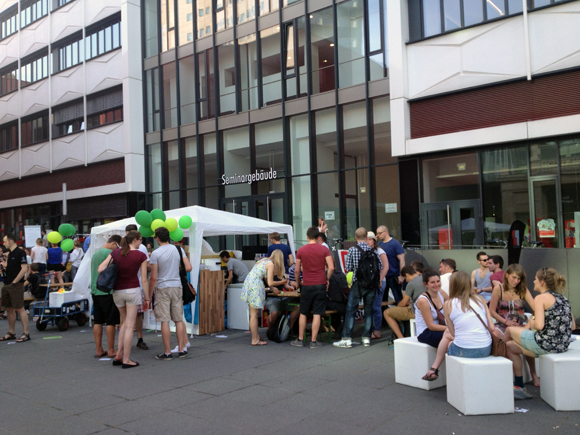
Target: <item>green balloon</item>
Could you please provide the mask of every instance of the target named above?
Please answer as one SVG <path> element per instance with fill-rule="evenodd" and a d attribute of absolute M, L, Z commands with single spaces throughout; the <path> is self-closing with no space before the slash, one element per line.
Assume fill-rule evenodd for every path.
<path fill-rule="evenodd" d="M 51 243 L 56 244 L 60 242 L 62 240 L 62 236 L 59 232 L 55 231 L 51 231 L 47 236 L 47 240 Z"/>
<path fill-rule="evenodd" d="M 136 213 L 135 218 L 137 222 L 140 226 L 148 227 L 152 224 L 153 219 L 150 213 L 144 210 L 141 210 Z"/>
<path fill-rule="evenodd" d="M 191 227 L 192 223 L 192 219 L 191 217 L 186 215 L 187 216 L 182 216 L 179 220 L 179 226 L 183 229 L 187 229 Z"/>
<path fill-rule="evenodd" d="M 181 228 L 177 228 L 175 231 L 171 232 L 170 233 L 170 237 L 173 241 L 177 242 L 182 240 L 184 236 L 184 233 L 182 229 Z"/>
<path fill-rule="evenodd" d="M 162 210 L 158 209 L 154 209 L 150 213 L 153 220 L 157 220 L 158 219 L 164 221 L 166 220 L 166 216 L 164 212 Z"/>
<path fill-rule="evenodd" d="M 58 229 L 58 231 L 63 237 L 67 237 L 73 235 L 76 230 L 75 229 L 71 224 L 68 224 L 64 223 L 66 224 L 61 224 Z"/>
<path fill-rule="evenodd" d="M 164 221 L 163 221 L 159 219 L 155 219 L 151 224 L 152 225 L 150 227 L 152 231 L 155 231 L 156 229 L 164 226 Z"/>
<path fill-rule="evenodd" d="M 144 226 L 140 226 L 139 228 L 139 232 L 141 235 L 143 237 L 148 238 L 146 237 L 151 237 L 154 235 L 154 231 L 149 227 Z"/>
<path fill-rule="evenodd" d="M 172 218 L 168 218 L 165 222 L 165 226 L 168 230 L 170 233 L 174 231 L 178 228 L 178 223 L 176 219 Z"/>
<path fill-rule="evenodd" d="M 64 239 L 61 244 L 61 248 L 64 252 L 68 252 L 72 250 L 74 247 L 74 243 L 72 239 Z"/>

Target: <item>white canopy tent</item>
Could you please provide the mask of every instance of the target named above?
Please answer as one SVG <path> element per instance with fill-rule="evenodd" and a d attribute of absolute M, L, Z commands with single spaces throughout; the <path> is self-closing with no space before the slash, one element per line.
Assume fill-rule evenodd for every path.
<path fill-rule="evenodd" d="M 193 268 L 190 275 L 192 283 L 197 289 L 202 251 L 207 244 L 202 237 L 233 235 L 244 235 L 267 234 L 274 232 L 282 234 L 287 234 L 290 248 L 294 252 L 294 245 L 293 230 L 291 225 L 277 223 L 237 214 L 198 206 L 192 206 L 183 208 L 165 211 L 166 217 L 178 219 L 186 214 L 192 218 L 193 224 L 188 230 L 184 230 L 185 237 L 189 237 L 190 260 Z M 104 245 L 110 236 L 116 234 L 124 236 L 126 226 L 132 224 L 138 225 L 134 217 L 91 228 L 91 244 L 81 263 L 73 284 L 73 290 L 77 293 L 90 300 L 91 260 L 94 253 Z M 198 326 L 193 324 L 192 333 L 197 334 Z M 197 297 L 195 303 L 200 302 Z"/>

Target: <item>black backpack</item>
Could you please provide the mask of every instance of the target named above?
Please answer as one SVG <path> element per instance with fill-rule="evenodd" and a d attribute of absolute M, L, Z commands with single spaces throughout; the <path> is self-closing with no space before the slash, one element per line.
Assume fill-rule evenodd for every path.
<path fill-rule="evenodd" d="M 361 255 L 355 275 L 357 281 L 361 287 L 374 289 L 378 286 L 380 278 L 379 259 L 374 250 L 370 249 L 368 250 L 364 250 L 358 245 L 355 247 L 361 251 Z"/>
<path fill-rule="evenodd" d="M 289 316 L 280 313 L 275 320 L 267 332 L 267 336 L 268 340 L 278 343 L 282 342 L 287 340 L 290 331 L 289 322 Z"/>

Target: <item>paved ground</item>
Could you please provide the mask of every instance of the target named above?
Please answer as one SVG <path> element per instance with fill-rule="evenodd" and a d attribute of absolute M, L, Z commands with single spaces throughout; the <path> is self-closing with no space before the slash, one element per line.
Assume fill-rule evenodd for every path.
<path fill-rule="evenodd" d="M 383 340 L 368 348 L 336 349 L 328 345 L 316 350 L 293 348 L 287 343 L 249 347 L 249 335 L 239 331 L 226 331 L 227 338 L 199 337 L 191 340 L 190 359 L 165 362 L 155 360 L 154 355 L 162 351 L 161 338 L 154 332 L 147 333 L 145 338 L 150 347 L 149 351 L 134 350 L 134 358 L 142 365 L 136 369 L 124 370 L 93 358 L 94 350 L 92 330 L 87 327 L 72 326 L 66 333 L 49 326 L 43 333 L 32 329 L 32 341 L 20 344 L 0 343 L 0 433 L 43 434 L 159 434 L 168 433 L 221 434 L 389 434 L 525 434 L 580 434 L 580 413 L 556 412 L 540 399 L 538 389 L 529 388 L 536 398 L 518 404 L 530 412 L 508 415 L 471 417 L 461 415 L 447 403 L 445 388 L 429 392 L 394 384 L 393 352 Z M 7 330 L 7 321 L 1 321 L 0 332 Z"/>

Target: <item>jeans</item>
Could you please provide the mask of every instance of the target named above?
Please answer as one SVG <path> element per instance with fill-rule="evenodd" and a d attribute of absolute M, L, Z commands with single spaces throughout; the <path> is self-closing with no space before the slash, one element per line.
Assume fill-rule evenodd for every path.
<path fill-rule="evenodd" d="M 352 286 L 349 295 L 346 311 L 343 332 L 343 338 L 351 338 L 354 326 L 354 319 L 361 297 L 364 301 L 364 308 L 365 322 L 362 337 L 370 338 L 373 320 L 372 315 L 372 307 L 375 294 L 375 290 L 373 289 L 359 287 L 358 282 L 355 282 Z"/>
<path fill-rule="evenodd" d="M 392 275 L 394 276 L 387 277 L 387 288 L 389 288 L 392 292 L 395 299 L 395 302 L 398 303 L 402 300 L 402 294 L 401 285 L 398 280 L 398 276 Z"/>
<path fill-rule="evenodd" d="M 468 358 L 483 358 L 489 356 L 491 353 L 492 345 L 482 348 L 462 348 L 458 346 L 453 343 L 449 346 L 447 354 L 451 356 L 461 357 Z"/>
<path fill-rule="evenodd" d="M 383 317 L 382 314 L 382 305 L 383 297 L 386 286 L 386 282 L 385 280 L 381 282 L 380 288 L 376 289 L 373 304 L 373 330 L 378 331 L 382 330 L 381 329 Z"/>
<path fill-rule="evenodd" d="M 70 271 L 71 282 L 73 282 L 78 270 L 78 267 L 72 266 L 71 267 L 71 273 Z"/>

